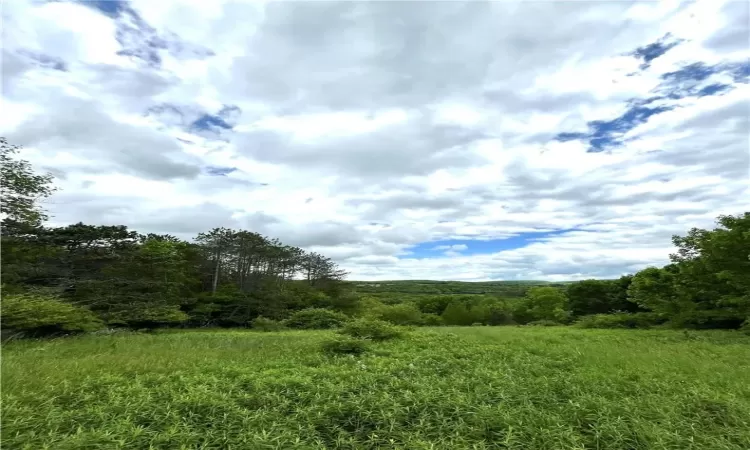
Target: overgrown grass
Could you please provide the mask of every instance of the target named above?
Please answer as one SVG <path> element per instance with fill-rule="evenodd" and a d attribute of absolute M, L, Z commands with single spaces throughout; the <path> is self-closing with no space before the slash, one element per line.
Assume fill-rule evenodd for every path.
<path fill-rule="evenodd" d="M 419 329 L 399 340 L 372 344 L 371 351 L 359 356 L 330 356 L 319 350 L 322 342 L 336 335 L 331 331 L 290 331 L 276 332 L 222 331 L 90 336 L 50 341 L 13 342 L 2 347 L 2 449 L 100 449 L 426 449 L 750 449 L 750 337 L 740 333 L 655 330 L 592 330 L 552 327 L 469 327 Z"/>

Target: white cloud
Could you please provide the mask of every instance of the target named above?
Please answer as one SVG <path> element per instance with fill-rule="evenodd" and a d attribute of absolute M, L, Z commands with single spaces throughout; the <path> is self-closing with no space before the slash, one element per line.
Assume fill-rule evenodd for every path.
<path fill-rule="evenodd" d="M 19 1 L 3 3 L 3 110 L 0 133 L 27 148 L 24 156 L 40 168 L 54 171 L 61 190 L 46 203 L 56 225 L 74 222 L 125 224 L 143 232 L 166 232 L 188 238 L 215 226 L 248 228 L 336 258 L 357 279 L 569 279 L 612 276 L 667 262 L 672 234 L 712 225 L 715 216 L 747 210 L 750 157 L 747 70 L 748 5 L 744 2 L 549 2 L 199 2 L 108 1 L 102 13 L 91 3 Z M 451 243 L 454 238 L 480 242 L 532 232 L 570 230 L 531 240 L 510 250 L 478 255 L 471 245 Z M 439 251 L 430 259 L 412 248 L 419 244 Z M 599 153 L 588 150 L 603 141 L 621 143 Z M 723 69 L 699 75 L 717 64 Z"/>

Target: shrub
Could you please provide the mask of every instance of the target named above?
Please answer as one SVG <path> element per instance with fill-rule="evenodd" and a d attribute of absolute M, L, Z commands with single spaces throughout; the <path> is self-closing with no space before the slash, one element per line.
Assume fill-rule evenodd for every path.
<path fill-rule="evenodd" d="M 537 321 L 533 321 L 526 324 L 528 326 L 558 326 L 562 325 L 558 322 L 551 320 L 535 320 Z"/>
<path fill-rule="evenodd" d="M 404 304 L 387 305 L 383 305 L 372 311 L 369 315 L 374 318 L 386 321 L 396 325 L 418 325 L 422 324 L 422 314 L 418 308 L 414 305 L 409 303 L 402 303 Z"/>
<path fill-rule="evenodd" d="M 321 345 L 323 352 L 331 355 L 340 354 L 345 354 L 358 355 L 363 353 L 368 350 L 367 341 L 346 337 L 337 337 L 337 338 L 323 342 Z"/>
<path fill-rule="evenodd" d="M 95 331 L 103 328 L 103 322 L 93 313 L 87 309 L 63 302 L 53 297 L 30 294 L 4 294 L 2 300 L 2 326 L 4 330 L 35 336 L 52 335 L 65 332 L 71 333 Z"/>
<path fill-rule="evenodd" d="M 290 318 L 285 321 L 285 325 L 291 328 L 300 329 L 327 329 L 339 327 L 349 320 L 347 316 L 339 312 L 321 308 L 310 308 L 295 312 Z"/>
<path fill-rule="evenodd" d="M 481 326 L 485 325 L 484 324 L 480 322 L 475 322 L 471 324 L 472 327 Z"/>
<path fill-rule="evenodd" d="M 663 324 L 666 320 L 661 318 L 660 314 L 643 312 L 644 313 L 628 313 L 621 312 L 610 314 L 600 314 L 584 316 L 580 317 L 575 324 L 576 327 L 585 328 L 649 328 L 653 326 Z"/>
<path fill-rule="evenodd" d="M 474 322 L 470 312 L 464 303 L 459 301 L 452 301 L 442 313 L 442 320 L 448 325 L 453 325 L 466 326 Z"/>
<path fill-rule="evenodd" d="M 252 329 L 265 332 L 278 331 L 282 330 L 284 327 L 282 323 L 278 321 L 260 316 L 251 321 L 251 325 Z"/>
<path fill-rule="evenodd" d="M 429 326 L 440 326 L 445 324 L 442 317 L 436 314 L 430 313 L 426 313 L 422 315 L 422 325 Z"/>
<path fill-rule="evenodd" d="M 746 319 L 732 310 L 726 310 L 716 309 L 714 310 L 692 310 L 684 311 L 670 318 L 669 325 L 675 328 L 710 329 L 738 329 L 742 327 Z"/>
<path fill-rule="evenodd" d="M 401 331 L 386 321 L 375 319 L 357 319 L 346 324 L 338 333 L 350 336 L 354 338 L 369 339 L 375 341 L 382 341 L 397 338 L 402 335 Z"/>

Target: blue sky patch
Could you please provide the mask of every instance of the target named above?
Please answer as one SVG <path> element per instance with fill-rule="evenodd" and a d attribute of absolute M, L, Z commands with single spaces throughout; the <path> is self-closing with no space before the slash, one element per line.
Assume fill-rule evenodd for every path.
<path fill-rule="evenodd" d="M 213 131 L 216 127 L 226 129 L 230 129 L 233 127 L 226 122 L 223 118 L 217 115 L 204 114 L 190 125 L 190 129 L 193 131 Z"/>
<path fill-rule="evenodd" d="M 468 256 L 482 254 L 488 254 L 521 248 L 529 245 L 537 240 L 549 237 L 561 235 L 567 232 L 574 231 L 574 229 L 567 229 L 555 231 L 518 233 L 518 235 L 503 239 L 482 240 L 472 239 L 454 239 L 424 242 L 411 247 L 406 250 L 411 253 L 400 257 L 405 258 L 434 258 L 446 256 L 445 252 L 449 251 Z"/>
<path fill-rule="evenodd" d="M 662 74 L 659 86 L 652 91 L 655 95 L 642 99 L 635 98 L 628 102 L 626 111 L 615 119 L 591 121 L 587 123 L 588 130 L 584 132 L 560 132 L 553 139 L 560 142 L 579 140 L 588 143 L 588 152 L 597 153 L 624 145 L 623 137 L 627 132 L 648 121 L 650 117 L 673 109 L 678 106 L 670 102 L 688 97 L 701 97 L 719 95 L 732 89 L 732 85 L 718 82 L 710 83 L 710 78 L 717 74 L 730 74 L 735 82 L 750 83 L 750 62 L 709 65 L 702 62 L 695 62 L 684 66 L 677 70 Z M 643 60 L 642 69 L 648 68 L 649 63 L 683 41 L 672 39 L 669 34 L 656 42 L 637 49 L 630 55 Z"/>
<path fill-rule="evenodd" d="M 592 121 L 587 123 L 589 130 L 587 133 L 574 132 L 566 132 L 560 133 L 554 138 L 558 141 L 563 142 L 574 140 L 588 140 L 589 144 L 589 152 L 601 152 L 622 145 L 621 137 L 626 133 L 637 126 L 646 122 L 652 116 L 673 109 L 673 106 L 648 106 L 654 99 L 639 101 L 631 101 L 627 110 L 620 116 L 613 120 L 605 121 Z"/>
<path fill-rule="evenodd" d="M 229 174 L 238 170 L 236 167 L 210 166 L 206 167 L 206 171 L 209 175 L 218 176 L 225 176 Z"/>
<path fill-rule="evenodd" d="M 91 8 L 93 8 L 99 11 L 103 14 L 113 18 L 119 17 L 123 12 L 130 9 L 127 1 L 113 0 L 79 0 L 79 2 Z"/>
<path fill-rule="evenodd" d="M 639 68 L 642 70 L 647 69 L 653 60 L 663 55 L 668 51 L 684 41 L 680 39 L 674 39 L 668 32 L 666 35 L 657 41 L 648 45 L 638 48 L 630 54 L 643 61 Z"/>

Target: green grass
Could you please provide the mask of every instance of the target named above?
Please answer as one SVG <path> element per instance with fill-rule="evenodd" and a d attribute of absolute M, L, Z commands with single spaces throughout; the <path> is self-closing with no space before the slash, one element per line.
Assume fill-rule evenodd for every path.
<path fill-rule="evenodd" d="M 620 449 L 750 449 L 750 337 L 731 332 L 632 331 L 529 327 L 420 328 L 401 340 L 370 344 L 371 352 L 355 357 L 326 355 L 318 349 L 334 332 L 291 331 L 266 333 L 223 331 L 93 336 L 50 341 L 16 342 L 2 346 L 2 449 L 327 449 Z"/>

